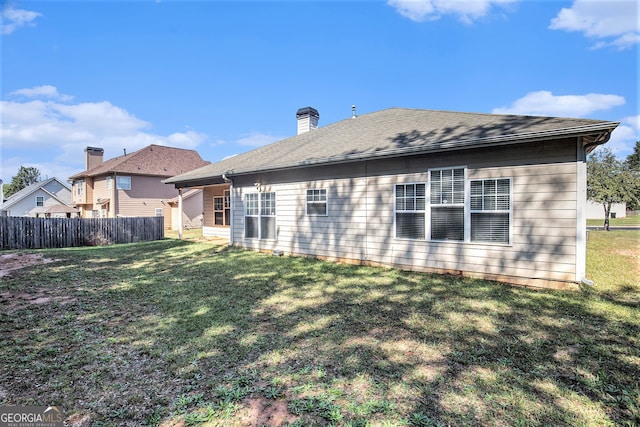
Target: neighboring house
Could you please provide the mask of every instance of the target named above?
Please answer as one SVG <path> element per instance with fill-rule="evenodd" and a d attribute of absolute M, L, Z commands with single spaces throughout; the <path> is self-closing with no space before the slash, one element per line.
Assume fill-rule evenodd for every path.
<path fill-rule="evenodd" d="M 79 210 L 73 207 L 67 205 L 61 204 L 55 204 L 57 205 L 39 207 L 35 209 L 32 213 L 37 217 L 52 218 L 64 218 L 79 217 Z"/>
<path fill-rule="evenodd" d="M 182 227 L 186 229 L 197 228 L 203 228 L 203 192 L 199 189 L 193 189 L 183 194 L 182 219 Z M 176 230 L 180 228 L 179 217 L 179 197 L 177 196 L 174 198 L 167 201 L 171 209 L 171 229 Z M 229 237 L 227 232 L 227 238 Z"/>
<path fill-rule="evenodd" d="M 587 219 L 599 219 L 604 220 L 605 216 L 604 208 L 602 204 L 589 200 L 587 202 Z M 626 203 L 615 203 L 611 205 L 610 218 L 622 218 L 626 217 Z"/>
<path fill-rule="evenodd" d="M 420 271 L 458 274 L 532 286 L 567 287 L 586 278 L 586 155 L 598 145 L 605 143 L 619 123 L 586 119 L 483 114 L 394 108 L 357 116 L 317 129 L 319 114 L 313 107 L 298 110 L 298 135 L 166 180 L 179 188 L 197 187 L 207 189 L 230 185 L 231 244 L 262 251 L 309 256 L 363 264 L 384 265 Z M 205 224 L 215 213 L 205 205 Z"/>
<path fill-rule="evenodd" d="M 0 204 L 0 216 L 27 216 L 34 217 L 55 206 L 59 206 L 48 213 L 48 216 L 59 217 L 68 217 L 77 215 L 77 211 L 71 207 L 71 189 L 63 182 L 56 178 L 50 178 L 33 184 L 28 186 L 7 198 L 4 203 Z"/>
<path fill-rule="evenodd" d="M 166 229 L 171 225 L 171 208 L 168 201 L 178 195 L 178 190 L 171 186 L 163 184 L 162 180 L 175 175 L 190 171 L 208 164 L 196 151 L 156 145 L 150 145 L 140 150 L 104 161 L 102 148 L 89 147 L 85 149 L 85 162 L 86 170 L 69 178 L 72 182 L 72 203 L 78 207 L 83 218 L 100 217 L 111 217 L 164 216 Z"/>

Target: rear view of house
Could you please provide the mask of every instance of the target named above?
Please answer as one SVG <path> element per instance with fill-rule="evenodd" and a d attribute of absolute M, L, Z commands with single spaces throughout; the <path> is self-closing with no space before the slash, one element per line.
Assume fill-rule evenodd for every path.
<path fill-rule="evenodd" d="M 80 215 L 85 218 L 98 217 L 108 217 L 165 216 L 165 228 L 171 227 L 171 207 L 169 202 L 178 195 L 178 191 L 171 186 L 165 185 L 162 181 L 169 177 L 190 171 L 208 164 L 196 151 L 156 145 L 150 145 L 140 150 L 104 161 L 103 160 L 104 149 L 89 146 L 85 150 L 85 160 L 86 170 L 70 177 L 72 183 L 72 203 L 80 209 Z M 202 203 L 200 200 L 200 212 Z"/>
<path fill-rule="evenodd" d="M 317 127 L 319 115 L 313 107 L 298 110 L 298 135 L 169 179 L 178 188 L 217 188 L 230 185 L 230 208 L 231 244 L 248 248 L 423 271 L 459 274 L 533 286 L 562 287 L 584 280 L 586 273 L 586 155 L 598 145 L 606 143 L 618 123 L 586 119 L 485 114 L 393 108 L 349 118 L 324 127 Z M 216 213 L 205 206 L 205 224 Z"/>

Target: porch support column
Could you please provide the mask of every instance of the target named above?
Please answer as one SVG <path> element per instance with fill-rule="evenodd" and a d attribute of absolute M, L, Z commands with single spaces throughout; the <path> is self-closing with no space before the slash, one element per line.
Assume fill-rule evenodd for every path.
<path fill-rule="evenodd" d="M 178 235 L 179 239 L 182 240 L 183 236 L 183 189 L 179 187 L 178 192 L 179 192 L 178 197 Z"/>

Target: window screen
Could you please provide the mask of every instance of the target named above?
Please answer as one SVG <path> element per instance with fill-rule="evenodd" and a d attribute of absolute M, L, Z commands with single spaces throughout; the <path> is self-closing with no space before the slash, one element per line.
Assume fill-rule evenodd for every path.
<path fill-rule="evenodd" d="M 425 214 L 426 192 L 426 185 L 421 183 L 417 184 L 398 184 L 395 188 L 395 207 L 396 236 L 397 238 L 418 239 L 425 239 Z"/>
<path fill-rule="evenodd" d="M 464 168 L 431 170 L 430 175 L 431 231 L 431 240 L 449 240 L 464 241 L 464 213 L 465 191 L 465 175 Z"/>
<path fill-rule="evenodd" d="M 471 241 L 492 242 L 509 243 L 510 239 L 511 186 L 511 179 L 507 178 L 496 179 L 474 180 L 470 182 L 471 200 L 470 204 L 471 214 Z"/>
<path fill-rule="evenodd" d="M 313 216 L 327 216 L 327 189 L 308 189 L 306 192 L 306 214 Z"/>
<path fill-rule="evenodd" d="M 245 238 L 258 238 L 259 234 L 258 233 L 259 229 L 258 225 L 259 205 L 259 193 L 254 194 L 245 194 Z"/>
<path fill-rule="evenodd" d="M 245 237 L 249 238 L 272 239 L 276 239 L 276 199 L 275 192 L 245 194 Z"/>

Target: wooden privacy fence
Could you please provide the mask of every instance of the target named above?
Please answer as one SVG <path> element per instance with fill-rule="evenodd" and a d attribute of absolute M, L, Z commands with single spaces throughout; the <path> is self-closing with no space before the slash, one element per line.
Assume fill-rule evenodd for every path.
<path fill-rule="evenodd" d="M 0 249 L 21 249 L 54 248 L 103 245 L 119 243 L 129 243 L 158 240 L 164 238 L 164 217 L 100 218 L 85 219 L 81 218 L 43 218 L 21 217 L 0 217 Z"/>

